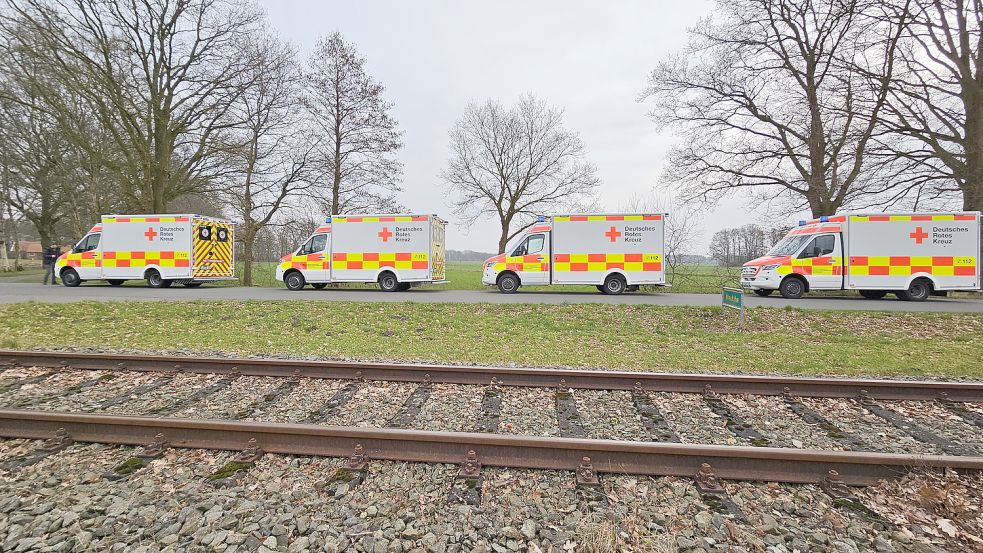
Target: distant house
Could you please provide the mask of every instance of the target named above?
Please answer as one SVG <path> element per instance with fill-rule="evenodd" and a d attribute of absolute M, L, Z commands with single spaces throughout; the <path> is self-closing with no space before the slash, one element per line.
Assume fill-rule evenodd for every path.
<path fill-rule="evenodd" d="M 19 258 L 23 260 L 42 260 L 43 256 L 43 249 L 39 241 L 29 241 L 21 240 L 19 243 Z M 12 255 L 15 252 L 11 252 Z"/>

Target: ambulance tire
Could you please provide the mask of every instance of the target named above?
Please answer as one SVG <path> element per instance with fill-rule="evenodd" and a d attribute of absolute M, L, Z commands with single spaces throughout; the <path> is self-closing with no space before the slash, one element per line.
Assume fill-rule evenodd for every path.
<path fill-rule="evenodd" d="M 918 278 L 912 282 L 906 290 L 896 292 L 897 297 L 904 301 L 913 301 L 917 302 L 924 301 L 930 297 L 932 293 L 932 287 L 931 283 L 928 279 Z"/>
<path fill-rule="evenodd" d="M 881 290 L 860 290 L 860 294 L 863 298 L 873 300 L 882 299 L 887 295 L 887 291 Z"/>
<path fill-rule="evenodd" d="M 328 283 L 314 283 L 312 284 L 311 285 L 313 289 L 320 290 L 326 288 L 327 284 Z"/>
<path fill-rule="evenodd" d="M 627 285 L 625 278 L 618 274 L 612 274 L 607 277 L 603 285 L 603 293 L 610 295 L 619 295 L 625 292 Z"/>
<path fill-rule="evenodd" d="M 378 281 L 381 290 L 387 292 L 392 292 L 399 291 L 401 286 L 397 278 L 392 272 L 386 271 L 379 276 Z"/>
<path fill-rule="evenodd" d="M 82 281 L 78 274 L 73 268 L 68 268 L 63 270 L 60 277 L 64 286 L 69 287 L 76 287 L 80 285 Z"/>
<path fill-rule="evenodd" d="M 121 286 L 125 281 L 121 279 L 108 279 L 107 282 L 112 286 Z"/>
<path fill-rule="evenodd" d="M 771 295 L 771 293 L 775 290 L 771 289 L 754 289 L 753 292 L 757 295 L 761 297 L 766 297 Z"/>
<path fill-rule="evenodd" d="M 152 269 L 147 271 L 145 276 L 146 276 L 147 285 L 152 288 L 165 288 L 170 286 L 171 282 L 163 278 L 157 270 Z"/>
<path fill-rule="evenodd" d="M 298 291 L 303 289 L 306 284 L 306 281 L 302 273 L 298 271 L 292 271 L 285 275 L 283 280 L 286 288 L 292 291 Z"/>
<path fill-rule="evenodd" d="M 782 281 L 779 287 L 779 291 L 783 298 L 788 299 L 798 299 L 802 297 L 805 291 L 806 287 L 805 283 L 801 278 L 793 276 L 789 276 Z"/>
<path fill-rule="evenodd" d="M 521 285 L 519 277 L 515 274 L 510 272 L 509 273 L 505 273 L 500 276 L 497 281 L 497 286 L 501 293 L 508 294 L 515 293 Z"/>

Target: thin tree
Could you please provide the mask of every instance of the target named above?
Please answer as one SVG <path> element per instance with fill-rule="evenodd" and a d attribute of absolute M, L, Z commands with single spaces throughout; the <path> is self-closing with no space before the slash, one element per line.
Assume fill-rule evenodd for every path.
<path fill-rule="evenodd" d="M 245 37 L 241 47 L 242 54 L 255 62 L 242 77 L 250 84 L 234 105 L 230 115 L 239 122 L 232 137 L 235 141 L 229 148 L 230 172 L 219 193 L 227 199 L 227 207 L 237 218 L 237 238 L 243 243 L 243 285 L 252 286 L 254 248 L 258 234 L 273 222 L 280 212 L 294 198 L 309 188 L 308 173 L 313 142 L 304 134 L 301 122 L 302 112 L 298 109 L 300 94 L 300 76 L 294 49 L 269 36 Z"/>
<path fill-rule="evenodd" d="M 185 193 L 202 189 L 221 172 L 222 151 L 219 136 L 229 128 L 227 112 L 248 85 L 239 78 L 249 63 L 237 50 L 238 38 L 254 29 L 261 17 L 247 5 L 233 0 L 135 0 L 113 3 L 102 0 L 6 0 L 7 9 L 0 16 L 0 27 L 4 33 L 26 32 L 36 36 L 28 63 L 41 63 L 62 81 L 62 87 L 83 98 L 102 128 L 109 129 L 114 154 L 97 158 L 119 177 L 121 193 L 131 211 L 164 212 L 169 202 Z M 105 151 L 105 143 L 93 144 L 87 128 L 76 124 L 74 106 L 63 103 L 53 94 L 41 104 L 59 123 L 65 136 L 96 157 Z M 18 97 L 4 96 L 5 102 L 21 102 Z"/>
<path fill-rule="evenodd" d="M 890 111 L 889 125 L 892 130 L 910 139 L 895 151 L 903 159 L 914 163 L 928 181 L 933 182 L 940 193 L 952 192 L 961 193 L 963 210 L 983 210 L 983 47 L 983 0 L 911 0 L 895 7 L 900 10 L 910 2 L 913 17 L 906 29 L 899 55 L 899 68 L 892 83 L 888 106 Z"/>
<path fill-rule="evenodd" d="M 500 225 L 498 252 L 504 252 L 507 242 L 534 222 L 537 214 L 565 209 L 588 199 L 599 184 L 595 166 L 586 161 L 586 149 L 578 134 L 563 127 L 563 109 L 552 107 L 532 95 L 526 95 L 508 109 L 495 100 L 470 104 L 450 132 L 451 157 L 441 175 L 454 195 L 455 212 L 471 222 L 486 214 L 494 214 Z"/>
<path fill-rule="evenodd" d="M 311 123 L 318 138 L 316 161 L 322 174 L 321 184 L 326 188 L 318 197 L 331 214 L 348 213 L 360 211 L 390 211 L 394 209 L 402 173 L 402 165 L 395 156 L 402 147 L 402 133 L 390 112 L 393 105 L 384 98 L 385 87 L 366 72 L 366 60 L 358 52 L 354 44 L 346 42 L 340 33 L 335 32 L 317 42 L 305 79 L 306 91 L 303 103 L 311 115 Z"/>
<path fill-rule="evenodd" d="M 885 20 L 878 0 L 838 0 L 819 2 L 804 0 L 718 0 L 716 15 L 701 22 L 691 32 L 688 48 L 657 65 L 641 98 L 657 100 L 652 115 L 659 126 L 679 131 L 683 141 L 670 152 L 666 179 L 683 184 L 684 197 L 713 201 L 735 190 L 748 190 L 767 200 L 780 199 L 790 211 L 807 208 L 816 216 L 832 214 L 840 207 L 881 193 L 893 185 L 878 159 L 869 154 L 881 142 L 876 139 L 894 67 L 894 55 L 907 18 Z"/>
<path fill-rule="evenodd" d="M 671 191 L 664 190 L 660 192 L 652 191 L 646 194 L 633 194 L 622 203 L 620 210 L 626 213 L 667 213 L 664 223 L 665 256 L 667 279 L 670 284 L 675 284 L 685 255 L 691 254 L 702 233 L 700 226 L 702 218 L 701 213 L 690 204 L 679 202 Z"/>

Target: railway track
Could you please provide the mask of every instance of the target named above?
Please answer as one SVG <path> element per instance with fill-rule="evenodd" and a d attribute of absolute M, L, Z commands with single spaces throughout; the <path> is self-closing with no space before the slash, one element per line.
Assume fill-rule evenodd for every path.
<path fill-rule="evenodd" d="M 454 468 L 441 493 L 451 503 L 483 503 L 496 500 L 480 494 L 487 481 L 519 469 L 559 470 L 578 491 L 583 512 L 602 512 L 612 500 L 599 491 L 621 484 L 625 474 L 678 477 L 695 485 L 701 505 L 728 520 L 759 520 L 744 501 L 744 481 L 791 482 L 828 495 L 833 506 L 854 505 L 843 512 L 863 513 L 865 500 L 853 488 L 904 475 L 912 469 L 978 474 L 983 468 L 983 401 L 980 384 L 850 379 L 832 382 L 816 379 L 462 367 L 50 353 L 0 351 L 0 433 L 14 448 L 0 446 L 0 474 L 30 474 L 34 467 L 89 455 L 88 443 L 123 446 L 100 454 L 106 478 L 127 480 L 147 464 L 172 463 L 176 451 L 203 452 L 222 461 L 204 479 L 215 484 L 243 478 L 266 458 L 340 458 L 317 484 L 330 494 L 372 484 L 395 468 L 385 463 L 415 461 Z"/>

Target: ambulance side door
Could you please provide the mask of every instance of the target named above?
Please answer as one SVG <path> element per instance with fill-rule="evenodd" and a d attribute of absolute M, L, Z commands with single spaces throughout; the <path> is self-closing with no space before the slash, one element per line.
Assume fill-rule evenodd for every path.
<path fill-rule="evenodd" d="M 100 244 L 101 242 L 101 233 L 94 233 L 88 235 L 73 248 L 72 253 L 77 254 L 80 258 L 79 263 L 75 269 L 82 280 L 102 279 L 101 252 Z"/>
<path fill-rule="evenodd" d="M 796 258 L 801 262 L 811 262 L 811 270 L 804 273 L 810 284 L 810 290 L 817 290 L 821 289 L 834 290 L 843 289 L 843 262 L 841 238 L 840 233 L 827 233 L 817 235 L 810 240 Z"/>
<path fill-rule="evenodd" d="M 550 249 L 548 237 L 545 233 L 533 233 L 526 237 L 514 251 L 508 260 L 510 265 L 519 276 L 522 285 L 544 285 L 549 284 L 549 270 Z"/>
<path fill-rule="evenodd" d="M 330 255 L 328 251 L 329 239 L 329 234 L 316 234 L 301 248 L 305 248 L 301 253 L 305 256 L 307 269 L 303 271 L 306 282 L 321 283 L 330 281 Z"/>

